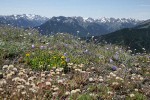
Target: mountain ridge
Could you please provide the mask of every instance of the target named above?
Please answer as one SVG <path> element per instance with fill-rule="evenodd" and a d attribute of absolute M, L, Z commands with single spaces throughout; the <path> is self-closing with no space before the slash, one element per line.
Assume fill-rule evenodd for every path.
<path fill-rule="evenodd" d="M 5 25 L 17 27 L 28 28 L 36 28 L 41 34 L 52 35 L 50 34 L 63 33 L 69 33 L 73 35 L 81 37 L 98 36 L 105 34 L 106 34 L 125 28 L 129 28 L 134 27 L 144 21 L 130 18 L 111 18 L 113 17 L 108 18 L 104 17 L 95 19 L 90 17 L 88 18 L 84 18 L 80 16 L 67 17 L 63 16 L 53 17 L 49 18 L 40 16 L 41 15 L 27 14 L 21 14 L 19 15 L 1 15 L 0 18 L 0 25 Z"/>
<path fill-rule="evenodd" d="M 48 35 L 54 33 L 72 33 L 73 35 L 77 35 L 81 37 L 83 36 L 84 37 L 88 35 L 91 36 L 98 36 L 104 34 L 110 33 L 120 29 L 126 28 L 130 28 L 135 26 L 142 22 L 143 21 L 133 19 L 129 19 L 121 18 L 122 19 L 116 18 L 118 19 L 112 18 L 107 18 L 97 19 L 89 18 L 85 18 L 78 16 L 80 17 L 68 17 L 60 16 L 58 17 L 53 17 L 50 19 L 45 23 L 40 26 L 36 27 L 40 32 L 40 33 Z"/>
<path fill-rule="evenodd" d="M 39 15 L 29 14 L 22 14 L 18 15 L 0 15 L 0 25 L 5 25 L 17 27 L 21 27 L 25 28 L 38 26 L 46 22 L 48 19 L 47 17 L 43 17 Z"/>
<path fill-rule="evenodd" d="M 126 47 L 130 47 L 131 50 L 135 52 L 143 52 L 143 48 L 148 52 L 150 52 L 150 27 L 147 27 L 150 25 L 150 21 L 148 20 L 144 22 L 137 26 L 133 28 L 127 28 L 116 31 L 105 35 L 95 37 L 93 38 L 99 40 L 97 41 L 98 43 L 101 42 L 105 42 L 113 44 L 121 45 Z"/>

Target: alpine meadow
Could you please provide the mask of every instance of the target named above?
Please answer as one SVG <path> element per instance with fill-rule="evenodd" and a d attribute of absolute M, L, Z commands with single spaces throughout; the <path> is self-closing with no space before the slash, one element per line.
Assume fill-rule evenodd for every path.
<path fill-rule="evenodd" d="M 0 13 L 0 100 L 150 100 L 150 12 L 150 1 L 148 0 L 105 0 L 42 0 L 1 0 Z"/>

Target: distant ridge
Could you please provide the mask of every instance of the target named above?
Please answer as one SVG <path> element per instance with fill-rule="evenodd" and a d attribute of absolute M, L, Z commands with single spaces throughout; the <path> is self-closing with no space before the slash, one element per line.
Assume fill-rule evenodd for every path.
<path fill-rule="evenodd" d="M 113 32 L 109 34 L 103 35 L 99 37 L 95 37 L 96 40 L 97 38 L 98 42 L 100 42 L 107 41 L 105 42 L 115 44 L 122 45 L 123 45 L 127 47 L 131 47 L 129 48 L 135 52 L 143 52 L 143 48 L 146 49 L 147 52 L 150 52 L 150 20 L 146 20 L 148 21 L 145 21 L 137 26 L 133 28 L 128 28 L 119 30 L 115 32 Z"/>
<path fill-rule="evenodd" d="M 40 16 L 40 15 L 27 14 L 23 14 L 21 15 L 6 15 L 8 16 L 3 15 L 3 17 L 1 14 L 0 19 L 0 25 L 7 25 L 17 27 L 21 27 L 25 28 L 38 26 L 44 23 L 48 20 L 48 18 Z"/>
<path fill-rule="evenodd" d="M 24 14 L 20 15 L 16 15 L 0 16 L 0 25 L 5 25 L 17 27 L 27 28 L 31 27 L 32 28 L 36 28 L 41 34 L 52 35 L 50 34 L 63 33 L 68 33 L 77 36 L 81 37 L 98 36 L 105 34 L 106 34 L 125 28 L 131 28 L 136 26 L 142 22 L 144 22 L 143 21 L 130 18 L 126 19 L 128 18 L 105 18 L 105 17 L 97 19 L 90 18 L 76 17 L 77 16 L 71 17 L 67 17 L 61 16 L 49 18 L 40 16 L 41 15 L 27 14 Z"/>
<path fill-rule="evenodd" d="M 114 19 L 116 18 L 105 18 L 105 17 L 97 19 L 90 18 L 76 17 L 68 17 L 61 16 L 57 17 L 53 17 L 50 19 L 45 23 L 37 27 L 36 28 L 43 34 L 48 34 L 46 35 L 52 34 L 59 33 L 57 32 L 64 33 L 68 33 L 73 34 L 73 35 L 82 37 L 89 36 L 99 36 L 103 34 L 105 34 L 119 30 L 125 28 L 129 28 L 134 27 L 140 23 L 142 22 L 142 21 L 134 19 L 129 18 L 129 19 L 124 18 L 118 19 L 120 18 Z"/>

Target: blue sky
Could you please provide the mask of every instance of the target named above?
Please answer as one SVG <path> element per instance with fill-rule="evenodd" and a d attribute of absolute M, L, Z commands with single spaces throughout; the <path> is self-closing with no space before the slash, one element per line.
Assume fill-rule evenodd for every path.
<path fill-rule="evenodd" d="M 150 19 L 150 0 L 0 0 L 0 15 L 22 14 L 36 14 L 48 17 L 57 16 L 75 16 L 90 17 L 95 18 L 106 17 L 125 18 L 147 19 Z"/>

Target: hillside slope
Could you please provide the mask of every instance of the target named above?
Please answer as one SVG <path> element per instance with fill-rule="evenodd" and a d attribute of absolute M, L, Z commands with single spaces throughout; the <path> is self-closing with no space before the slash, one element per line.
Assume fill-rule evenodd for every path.
<path fill-rule="evenodd" d="M 145 50 L 150 51 L 150 26 L 149 28 L 150 23 L 148 22 L 145 23 L 133 28 L 128 28 L 124 29 L 108 34 L 104 35 L 100 37 L 95 37 L 96 40 L 97 38 L 99 42 L 105 41 L 109 43 L 123 45 L 127 47 L 129 47 L 133 50 L 136 49 L 136 52 L 140 52 L 144 50 L 142 49 L 147 49 Z"/>

